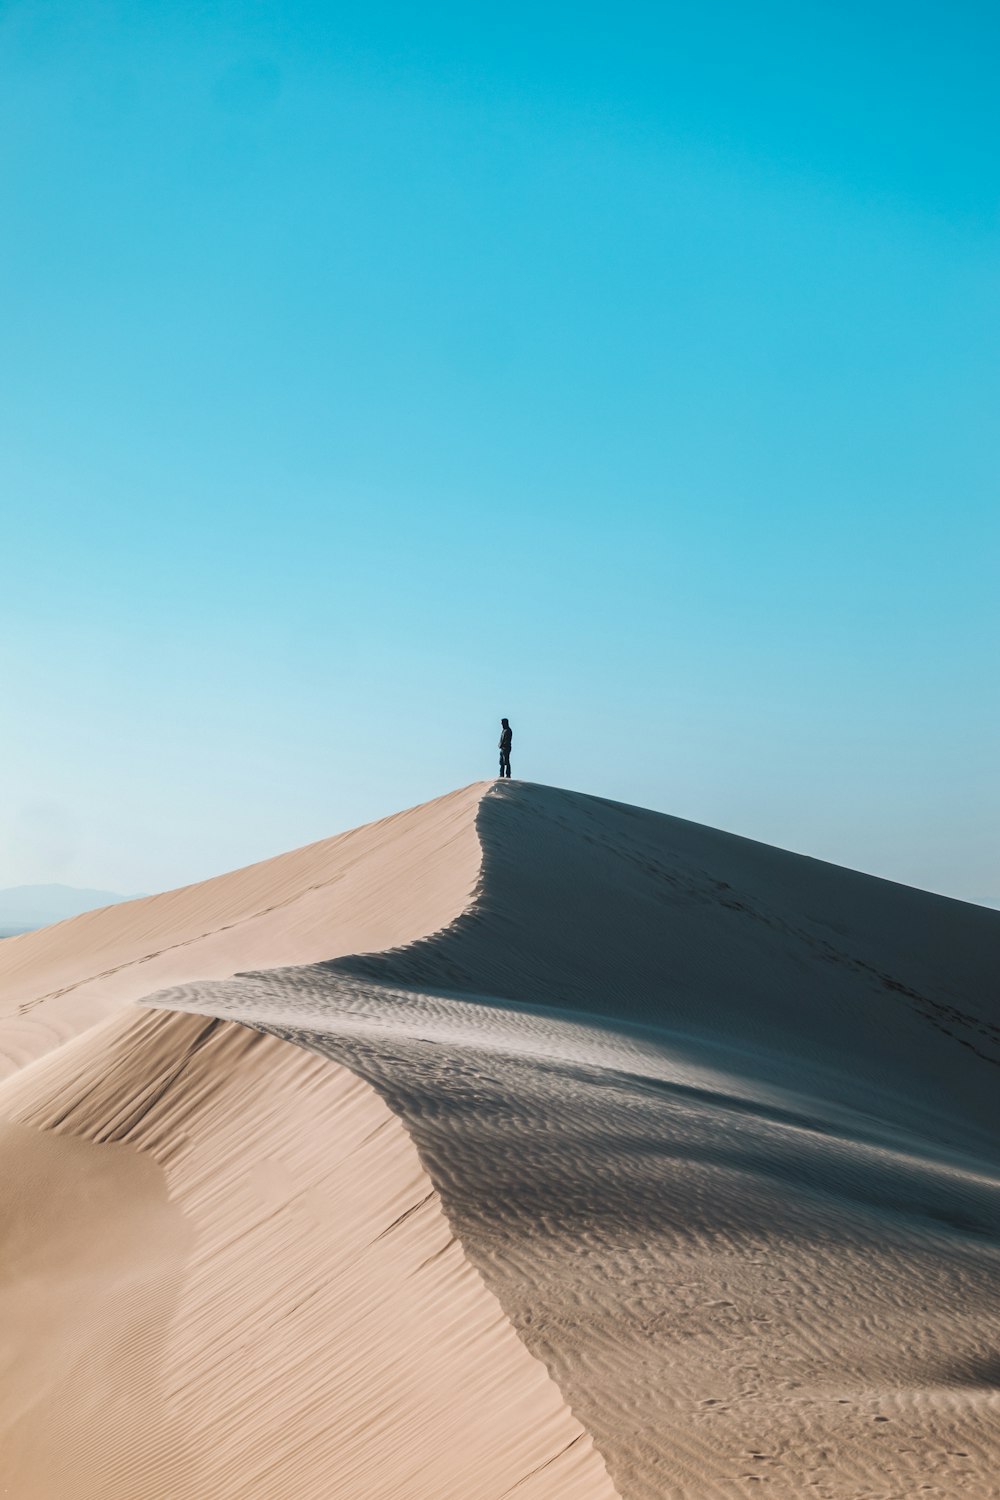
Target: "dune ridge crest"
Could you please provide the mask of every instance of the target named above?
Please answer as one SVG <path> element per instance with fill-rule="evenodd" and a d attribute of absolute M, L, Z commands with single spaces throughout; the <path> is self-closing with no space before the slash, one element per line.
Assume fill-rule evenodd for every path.
<path fill-rule="evenodd" d="M 401 813 L 200 883 L 104 908 L 0 942 L 0 1079 L 81 1033 L 123 1006 L 168 986 L 229 976 L 238 970 L 310 963 L 350 952 L 394 947 L 446 925 L 464 908 L 479 879 L 481 854 L 473 812 L 488 783 L 478 783 Z"/>

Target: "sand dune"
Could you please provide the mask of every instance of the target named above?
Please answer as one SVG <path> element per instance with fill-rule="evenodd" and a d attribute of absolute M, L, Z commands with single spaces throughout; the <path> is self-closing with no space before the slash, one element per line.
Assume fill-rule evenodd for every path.
<path fill-rule="evenodd" d="M 997 1284 L 1000 1207 L 997 1172 L 995 971 L 1000 929 L 997 915 L 649 813 L 517 784 L 488 792 L 478 811 L 484 868 L 477 898 L 447 930 L 405 949 L 174 994 L 169 1003 L 250 1017 L 363 1073 L 406 1121 L 464 1244 L 532 1350 L 545 1360 L 626 1497 L 752 1495 L 760 1483 L 781 1495 L 993 1494 L 998 1453 Z"/>
<path fill-rule="evenodd" d="M 0 1023 L 0 1043 L 13 1063 L 139 994 L 163 955 L 173 988 L 57 1050 L 0 1087 L 5 1151 L 22 1183 L 14 1265 L 46 1265 L 42 1288 L 93 1287 L 93 1313 L 47 1317 L 16 1276 L 8 1288 L 22 1373 L 3 1413 L 25 1476 L 47 1474 L 43 1496 L 69 1494 L 38 1465 L 39 1436 L 57 1417 L 104 1487 L 74 1494 L 343 1495 L 617 1494 L 625 1500 L 750 1496 L 995 1496 L 1000 1454 L 1000 1148 L 997 1136 L 999 915 L 637 809 L 517 783 L 479 787 L 214 884 L 200 924 L 198 888 L 101 914 L 101 938 L 69 923 L 21 957 L 18 994 L 28 1013 Z M 139 1402 L 116 1436 L 73 1400 L 79 1379 L 48 1387 L 69 1349 L 110 1388 L 110 1349 L 127 1348 Z M 56 1191 L 84 1226 L 77 1253 L 45 1218 Z M 352 1320 L 360 1284 L 373 1323 Z M 132 1490 L 140 1451 L 153 1479 Z M 78 1205 L 65 1177 L 94 1184 Z M 341 1462 L 340 1489 L 316 1487 Z M 391 1261 L 376 1225 L 393 1225 Z M 442 1359 L 425 1370 L 427 1337 Z M 104 1232 L 121 1215 L 120 1244 Z"/>

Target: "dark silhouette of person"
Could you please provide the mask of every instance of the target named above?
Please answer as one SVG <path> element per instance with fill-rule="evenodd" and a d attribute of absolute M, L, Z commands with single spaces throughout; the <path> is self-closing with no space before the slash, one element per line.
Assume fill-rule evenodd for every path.
<path fill-rule="evenodd" d="M 500 778 L 511 778 L 510 755 L 512 740 L 512 731 L 507 719 L 503 718 L 501 722 L 502 730 L 499 742 L 500 760 Z"/>

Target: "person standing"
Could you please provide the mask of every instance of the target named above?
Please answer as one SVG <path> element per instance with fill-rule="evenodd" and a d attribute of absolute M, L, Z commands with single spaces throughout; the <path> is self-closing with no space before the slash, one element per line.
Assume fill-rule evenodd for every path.
<path fill-rule="evenodd" d="M 500 760 L 500 778 L 511 778 L 510 755 L 512 740 L 512 732 L 508 720 L 504 717 L 501 722 L 501 734 L 499 742 Z"/>

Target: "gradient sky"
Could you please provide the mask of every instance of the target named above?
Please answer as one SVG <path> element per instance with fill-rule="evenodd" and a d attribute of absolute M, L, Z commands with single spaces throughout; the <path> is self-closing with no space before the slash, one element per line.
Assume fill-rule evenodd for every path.
<path fill-rule="evenodd" d="M 192 880 L 316 838 L 495 773 L 499 715 L 514 723 L 514 774 L 642 804 L 966 899 L 1000 902 L 998 363 L 1000 10 L 988 3 L 573 5 L 312 5 L 290 0 L 189 5 L 35 2 L 0 7 L 0 329 L 0 637 L 6 725 L 0 744 L 0 885 L 56 880 L 136 892 Z"/>

